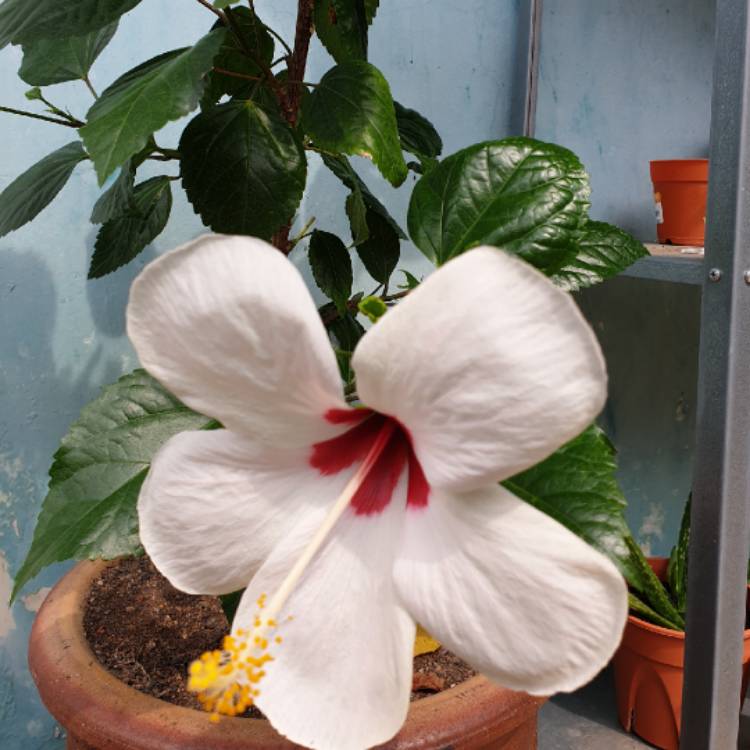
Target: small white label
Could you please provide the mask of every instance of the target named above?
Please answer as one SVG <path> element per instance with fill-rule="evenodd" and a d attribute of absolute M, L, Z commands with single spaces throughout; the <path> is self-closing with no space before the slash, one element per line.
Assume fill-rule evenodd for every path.
<path fill-rule="evenodd" d="M 657 224 L 664 224 L 664 218 L 663 209 L 661 201 L 657 201 L 655 204 L 655 215 Z"/>

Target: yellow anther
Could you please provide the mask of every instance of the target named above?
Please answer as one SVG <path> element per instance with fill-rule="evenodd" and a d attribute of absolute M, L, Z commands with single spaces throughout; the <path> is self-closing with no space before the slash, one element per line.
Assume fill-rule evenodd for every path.
<path fill-rule="evenodd" d="M 274 639 L 275 643 L 280 644 L 281 644 L 283 640 L 281 636 L 276 636 Z"/>

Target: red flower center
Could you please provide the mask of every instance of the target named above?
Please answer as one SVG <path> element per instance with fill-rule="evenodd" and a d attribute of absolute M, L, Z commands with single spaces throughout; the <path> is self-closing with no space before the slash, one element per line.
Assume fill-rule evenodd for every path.
<path fill-rule="evenodd" d="M 369 515 L 382 512 L 391 501 L 393 492 L 403 471 L 408 469 L 407 508 L 424 508 L 428 504 L 429 487 L 421 466 L 414 452 L 410 435 L 406 429 L 394 419 L 368 409 L 348 409 L 327 411 L 325 418 L 333 424 L 352 424 L 350 428 L 336 437 L 313 445 L 309 463 L 324 475 L 333 475 L 365 459 L 381 432 L 386 431 L 391 432 L 367 475 L 353 497 L 350 504 L 357 515 Z"/>

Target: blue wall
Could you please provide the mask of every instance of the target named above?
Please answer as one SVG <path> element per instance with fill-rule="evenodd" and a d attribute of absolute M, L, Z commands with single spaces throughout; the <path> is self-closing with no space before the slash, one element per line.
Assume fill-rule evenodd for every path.
<path fill-rule="evenodd" d="M 649 164 L 650 159 L 706 157 L 708 153 L 715 0 L 545 0 L 544 7 L 537 132 L 538 138 L 562 143 L 578 153 L 592 178 L 592 216 L 618 224 L 644 241 L 656 241 Z M 610 399 L 602 421 L 619 450 L 620 481 L 629 503 L 628 518 L 639 542 L 651 554 L 669 554 L 691 482 L 699 333 L 700 288 L 621 277 L 580 294 L 579 301 L 601 340 L 610 373 Z"/>
<path fill-rule="evenodd" d="M 100 387 L 137 365 L 124 334 L 124 310 L 129 284 L 143 264 L 159 253 L 200 233 L 201 225 L 179 191 L 167 231 L 134 264 L 103 279 L 87 283 L 86 273 L 96 233 L 87 220 L 98 189 L 90 166 L 80 165 L 61 195 L 34 223 L 0 240 L 0 624 L 0 747 L 4 750 L 62 749 L 61 732 L 39 703 L 25 664 L 28 628 L 46 590 L 66 568 L 60 565 L 41 574 L 11 611 L 5 607 L 11 579 L 30 543 L 34 521 L 44 496 L 49 460 L 66 428 Z M 427 115 L 441 131 L 448 153 L 472 142 L 507 135 L 520 109 L 512 107 L 517 1 L 471 0 L 458 4 L 384 0 L 371 33 L 371 59 L 391 80 L 395 98 Z M 99 91 L 125 69 L 155 54 L 194 41 L 214 20 L 198 5 L 179 0 L 149 0 L 128 15 L 93 70 L 93 81 Z M 45 154 L 76 137 L 72 130 L 0 114 L 0 188 Z M 311 161 L 309 191 L 299 212 L 303 220 L 314 214 L 320 227 L 345 233 L 344 190 L 316 161 Z M 0 104 L 27 109 L 23 84 L 14 76 L 21 59 L 18 49 L 0 51 Z M 410 187 L 390 191 L 367 162 L 361 162 L 362 174 L 403 225 Z M 257 0 L 259 13 L 290 40 L 296 2 Z M 65 84 L 47 89 L 48 97 L 79 115 L 85 112 L 91 100 L 82 84 Z M 333 63 L 314 41 L 309 76 L 314 81 Z M 429 265 L 411 248 L 402 265 L 421 275 Z M 174 144 L 179 128 L 169 127 L 158 139 L 164 145 Z M 360 271 L 357 275 L 362 288 L 372 285 Z"/>

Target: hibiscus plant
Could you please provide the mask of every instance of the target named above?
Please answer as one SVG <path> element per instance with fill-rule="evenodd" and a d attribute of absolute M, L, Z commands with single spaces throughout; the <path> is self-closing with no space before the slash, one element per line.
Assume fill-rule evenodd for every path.
<path fill-rule="evenodd" d="M 304 746 L 341 749 L 375 745 L 395 734 L 406 713 L 415 622 L 486 674 L 506 685 L 540 694 L 577 687 L 603 667 L 619 639 L 627 602 L 621 575 L 647 600 L 651 581 L 625 523 L 612 446 L 593 422 L 605 400 L 606 373 L 596 339 L 568 293 L 616 275 L 646 250 L 617 227 L 588 219 L 589 180 L 577 156 L 562 147 L 522 137 L 472 144 L 445 158 L 437 130 L 423 115 L 393 100 L 385 76 L 367 60 L 367 34 L 379 0 L 298 0 L 295 39 L 288 42 L 259 18 L 253 2 L 197 0 L 207 11 L 206 34 L 189 48 L 167 51 L 124 73 L 98 95 L 89 79 L 89 69 L 138 0 L 4 1 L 0 6 L 0 45 L 22 45 L 20 76 L 45 112 L 0 109 L 77 130 L 79 138 L 41 160 L 0 193 L 0 237 L 32 220 L 51 202 L 78 164 L 93 168 L 103 189 L 90 218 L 100 226 L 88 276 L 97 278 L 129 262 L 160 234 L 169 219 L 174 175 L 137 180 L 146 161 L 176 165 L 189 201 L 211 234 L 153 261 L 132 285 L 127 330 L 143 366 L 104 389 L 73 424 L 54 457 L 48 488 L 29 553 L 16 575 L 14 595 L 49 563 L 147 552 L 174 585 L 189 592 L 242 595 L 225 648 L 192 665 L 190 683 L 211 712 L 237 713 L 255 701 L 279 730 Z M 345 185 L 350 238 L 343 239 L 297 214 L 311 159 L 319 159 Z M 367 157 L 393 187 L 415 172 L 405 231 L 367 186 L 350 157 Z M 94 102 L 84 117 L 71 114 L 41 87 L 78 79 L 90 88 Z M 409 238 L 438 268 L 422 282 L 404 268 L 404 285 L 393 291 L 402 243 Z M 335 63 L 318 82 L 304 80 L 311 34 L 316 33 Z M 330 301 L 317 310 L 289 256 L 307 256 L 315 283 Z M 192 114 L 175 144 L 157 144 L 157 130 Z M 353 289 L 353 257 L 374 280 L 375 292 Z"/>

